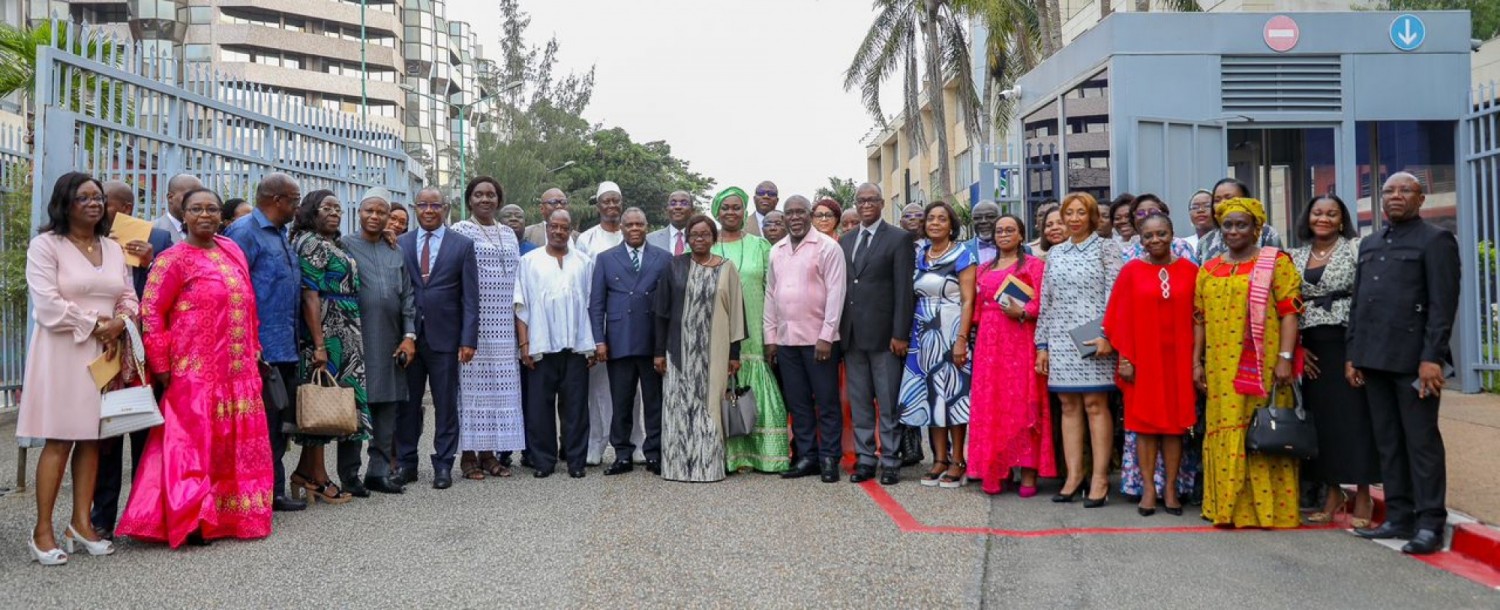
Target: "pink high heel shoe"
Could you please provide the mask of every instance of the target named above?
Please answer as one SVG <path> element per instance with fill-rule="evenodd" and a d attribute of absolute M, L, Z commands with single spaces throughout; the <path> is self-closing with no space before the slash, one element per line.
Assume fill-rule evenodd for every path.
<path fill-rule="evenodd" d="M 1019 486 L 1018 493 L 1019 498 L 1030 498 L 1036 496 L 1038 492 L 1037 486 L 1023 486 Z"/>

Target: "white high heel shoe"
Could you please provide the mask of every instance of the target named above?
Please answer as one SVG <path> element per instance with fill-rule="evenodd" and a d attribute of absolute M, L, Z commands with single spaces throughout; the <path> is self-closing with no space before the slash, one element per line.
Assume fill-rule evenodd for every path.
<path fill-rule="evenodd" d="M 28 546 L 33 558 L 33 560 L 44 566 L 53 566 L 66 564 L 68 560 L 68 556 L 62 549 L 57 548 L 44 552 L 40 550 L 35 543 L 34 536 L 28 536 Z"/>
<path fill-rule="evenodd" d="M 67 529 L 64 539 L 64 545 L 68 553 L 74 553 L 75 543 L 82 545 L 89 555 L 96 556 L 111 555 L 115 550 L 111 542 L 107 540 L 91 541 L 86 538 L 77 532 L 70 523 Z"/>

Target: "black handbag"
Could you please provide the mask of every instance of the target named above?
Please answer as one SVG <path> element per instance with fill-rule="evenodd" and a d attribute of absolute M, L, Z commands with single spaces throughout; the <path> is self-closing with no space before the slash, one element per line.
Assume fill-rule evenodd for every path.
<path fill-rule="evenodd" d="M 757 414 L 756 399 L 754 391 L 750 386 L 739 386 L 737 374 L 729 378 L 728 383 L 722 402 L 722 418 L 724 422 L 725 438 L 733 438 L 747 436 L 754 433 L 757 423 Z"/>
<path fill-rule="evenodd" d="M 1248 451 L 1262 454 L 1287 456 L 1305 460 L 1317 458 L 1318 454 L 1318 439 L 1312 416 L 1306 412 L 1303 405 L 1300 384 L 1294 383 L 1289 388 L 1293 395 L 1293 408 L 1279 408 L 1274 405 L 1276 395 L 1284 388 L 1280 384 L 1274 385 L 1266 405 L 1255 409 L 1247 432 L 1246 447 Z"/>
<path fill-rule="evenodd" d="M 264 408 L 279 411 L 285 410 L 290 406 L 290 402 L 284 381 L 278 369 L 262 360 L 258 360 L 257 364 L 263 385 L 263 398 Z"/>

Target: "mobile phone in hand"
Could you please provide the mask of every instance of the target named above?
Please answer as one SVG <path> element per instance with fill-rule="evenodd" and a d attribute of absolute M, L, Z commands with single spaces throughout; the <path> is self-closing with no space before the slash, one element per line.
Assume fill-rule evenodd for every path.
<path fill-rule="evenodd" d="M 397 364 L 404 368 L 408 365 L 408 358 L 406 352 L 397 352 L 395 357 Z"/>

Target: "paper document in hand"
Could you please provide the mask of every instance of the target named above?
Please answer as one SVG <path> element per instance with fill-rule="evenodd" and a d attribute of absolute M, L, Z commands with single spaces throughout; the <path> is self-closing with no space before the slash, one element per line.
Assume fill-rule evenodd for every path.
<path fill-rule="evenodd" d="M 1005 307 L 1012 300 L 1023 306 L 1029 303 L 1035 296 L 1033 288 L 1015 276 L 1008 276 L 994 295 L 995 301 Z"/>
<path fill-rule="evenodd" d="M 149 242 L 150 234 L 153 227 L 150 222 L 122 214 L 116 214 L 112 223 L 110 236 L 124 249 L 126 245 L 133 241 Z M 126 264 L 135 267 L 143 267 L 143 261 L 137 256 L 131 254 L 126 250 Z"/>
<path fill-rule="evenodd" d="M 108 359 L 106 354 L 102 354 L 89 363 L 88 368 L 97 387 L 102 391 L 121 371 L 121 358 L 118 353 L 114 359 Z"/>

